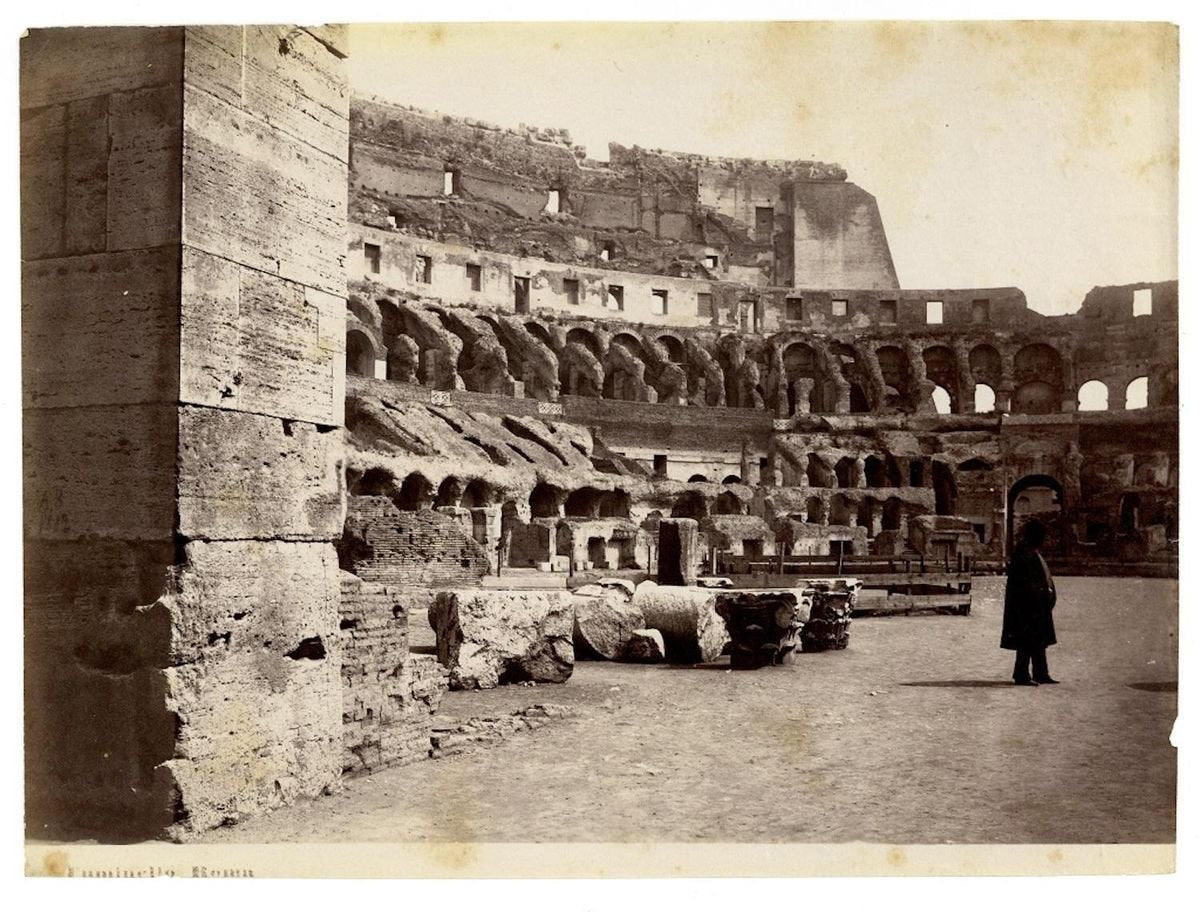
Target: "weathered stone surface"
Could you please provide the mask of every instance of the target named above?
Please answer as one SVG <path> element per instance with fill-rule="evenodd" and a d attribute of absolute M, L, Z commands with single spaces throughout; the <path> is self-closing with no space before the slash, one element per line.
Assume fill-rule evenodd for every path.
<path fill-rule="evenodd" d="M 181 124 L 183 115 L 182 88 L 179 82 L 113 95 L 109 103 L 108 131 L 107 218 L 107 250 L 137 249 L 179 243 L 181 215 L 178 203 L 182 190 L 181 162 L 182 152 Z"/>
<path fill-rule="evenodd" d="M 765 666 L 790 663 L 799 647 L 801 631 L 810 614 L 811 598 L 803 590 L 775 591 L 758 590 L 723 592 L 717 598 L 716 611 L 725 620 L 731 640 L 731 667 L 735 669 L 753 669 Z"/>
<path fill-rule="evenodd" d="M 343 504 L 339 466 L 341 431 L 334 429 L 324 431 L 308 423 L 209 408 L 183 407 L 179 409 L 179 461 L 178 528 L 187 537 L 224 538 L 334 539 L 341 531 Z"/>
<path fill-rule="evenodd" d="M 664 661 L 666 657 L 666 649 L 662 635 L 658 630 L 644 628 L 633 631 L 625 641 L 615 657 L 619 661 L 654 663 Z"/>
<path fill-rule="evenodd" d="M 729 640 L 725 622 L 715 611 L 717 591 L 677 586 L 659 586 L 649 580 L 639 584 L 635 592 L 633 605 L 642 611 L 647 627 L 658 630 L 662 636 L 668 661 L 679 663 L 713 662 L 720 656 Z"/>
<path fill-rule="evenodd" d="M 695 584 L 700 557 L 698 537 L 698 524 L 694 519 L 662 519 L 659 525 L 658 578 L 659 585 L 686 586 Z"/>
<path fill-rule="evenodd" d="M 345 294 L 345 162 L 277 133 L 251 115 L 204 92 L 190 87 L 184 91 L 184 194 L 183 244 L 337 296 Z"/>
<path fill-rule="evenodd" d="M 186 247 L 183 257 L 180 380 L 180 399 L 184 402 L 340 426 L 344 413 L 344 392 L 333 379 L 344 372 L 345 299 Z"/>
<path fill-rule="evenodd" d="M 165 672 L 168 706 L 180 719 L 174 757 L 166 763 L 179 789 L 181 814 L 174 827 L 181 833 L 209 828 L 305 796 L 315 796 L 338 777 L 342 763 L 339 618 L 339 573 L 333 548 L 327 543 L 260 541 L 214 542 L 189 542 L 174 591 L 164 594 L 157 604 L 169 608 L 172 624 L 172 662 Z"/>
<path fill-rule="evenodd" d="M 572 637 L 574 599 L 567 592 L 527 590 L 492 591 L 480 590 L 453 590 L 438 592 L 430 612 L 430 623 L 436 633 L 439 660 L 449 669 L 452 689 L 490 688 L 499 684 L 526 681 L 561 683 L 571 676 L 574 664 Z"/>
<path fill-rule="evenodd" d="M 805 593 L 812 601 L 809 618 L 800 634 L 803 651 L 808 652 L 845 649 L 848 645 L 851 616 L 861 584 L 859 580 L 839 580 L 809 580 L 804 587 Z"/>
<path fill-rule="evenodd" d="M 613 591 L 603 592 L 598 596 L 575 599 L 573 638 L 577 657 L 615 659 L 623 650 L 636 631 L 645 626 L 645 620 L 640 610 L 631 604 L 624 595 Z"/>
<path fill-rule="evenodd" d="M 415 606 L 410 592 L 399 592 L 378 584 L 368 583 L 345 571 L 341 575 L 340 623 L 341 657 L 343 773 L 356 774 L 428 758 L 433 719 L 448 681 L 448 671 L 431 655 L 410 655 L 408 648 L 408 628 L 411 606 L 423 614 L 428 605 L 422 598 Z"/>
<path fill-rule="evenodd" d="M 35 29 L 21 39 L 20 84 L 21 108 L 33 108 L 101 95 L 179 81 L 182 73 L 183 47 L 183 29 L 178 27 L 143 28 L 139 27 Z"/>
<path fill-rule="evenodd" d="M 24 263 L 22 268 L 23 402 L 26 407 L 70 407 L 176 401 L 179 361 L 179 251 L 165 247 L 136 253 L 94 254 Z"/>
<path fill-rule="evenodd" d="M 24 527 L 27 537 L 59 539 L 99 536 L 121 540 L 168 539 L 174 527 L 177 419 L 176 409 L 169 405 L 146 404 L 97 407 L 86 409 L 34 409 L 26 411 L 23 424 Z"/>

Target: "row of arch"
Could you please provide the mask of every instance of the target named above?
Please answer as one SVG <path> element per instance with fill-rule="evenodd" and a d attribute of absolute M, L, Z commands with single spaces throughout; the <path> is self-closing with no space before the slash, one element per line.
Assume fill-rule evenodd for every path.
<path fill-rule="evenodd" d="M 779 415 L 923 411 L 950 414 L 995 411 L 1040 414 L 1062 410 L 1065 390 L 1073 388 L 1074 366 L 1051 344 L 1037 342 L 1003 348 L 986 342 L 970 346 L 964 340 L 924 345 L 914 341 L 828 340 L 783 333 L 760 341 L 732 333 L 717 336 L 638 328 L 611 330 L 603 324 L 544 324 L 530 318 L 382 300 L 370 304 L 351 299 L 345 363 L 349 374 L 376 376 L 378 361 L 386 365 L 386 377 L 445 389 L 462 388 L 478 392 L 509 393 L 519 381 L 526 397 L 552 400 L 563 394 L 621 400 L 769 409 Z M 1126 402 L 1148 402 L 1150 378 L 1140 377 L 1131 382 Z"/>

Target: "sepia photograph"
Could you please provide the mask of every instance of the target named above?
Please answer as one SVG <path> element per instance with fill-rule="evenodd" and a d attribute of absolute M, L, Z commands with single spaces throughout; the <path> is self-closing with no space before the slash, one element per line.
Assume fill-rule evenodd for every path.
<path fill-rule="evenodd" d="M 569 876 L 1168 873 L 1175 870 L 1180 602 L 1179 37 L 1172 22 L 1020 21 L 437 22 L 346 25 L 327 23 L 30 27 L 19 40 L 20 400 L 25 871 L 30 876 Z"/>

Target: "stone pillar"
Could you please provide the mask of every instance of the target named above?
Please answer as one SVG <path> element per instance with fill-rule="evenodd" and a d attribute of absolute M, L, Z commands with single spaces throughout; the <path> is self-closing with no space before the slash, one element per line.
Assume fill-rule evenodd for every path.
<path fill-rule="evenodd" d="M 865 458 L 860 456 L 855 458 L 855 467 L 854 488 L 863 489 L 867 488 L 866 481 Z"/>
<path fill-rule="evenodd" d="M 693 518 L 661 519 L 659 527 L 658 564 L 658 581 L 660 585 L 686 586 L 695 584 L 697 576 L 697 567 L 701 556 L 699 552 L 698 524 Z"/>
<path fill-rule="evenodd" d="M 344 400 L 345 247 L 348 101 L 341 28 L 225 27 L 34 30 L 21 43 L 25 450 L 27 819 L 30 835 L 142 838 L 206 828 L 320 791 L 338 777 L 341 765 L 338 564 L 332 544 L 343 523 L 340 459 Z"/>

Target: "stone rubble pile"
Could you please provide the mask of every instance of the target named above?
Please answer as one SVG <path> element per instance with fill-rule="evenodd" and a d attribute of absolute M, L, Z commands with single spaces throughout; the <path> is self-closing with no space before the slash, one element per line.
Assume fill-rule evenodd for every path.
<path fill-rule="evenodd" d="M 572 716 L 573 712 L 565 706 L 554 704 L 536 704 L 506 715 L 474 717 L 462 720 L 446 717 L 439 717 L 431 733 L 431 758 L 438 758 L 466 752 L 475 748 L 491 746 L 514 734 L 539 729 L 552 720 Z"/>

